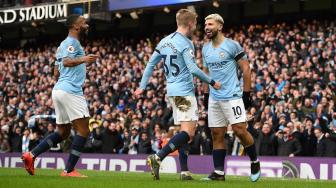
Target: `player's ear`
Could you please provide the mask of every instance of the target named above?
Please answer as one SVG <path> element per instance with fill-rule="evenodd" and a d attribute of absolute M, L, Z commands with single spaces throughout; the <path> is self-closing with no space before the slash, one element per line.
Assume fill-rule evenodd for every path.
<path fill-rule="evenodd" d="M 223 27 L 222 23 L 221 25 L 220 23 L 219 26 L 218 31 L 222 31 Z"/>

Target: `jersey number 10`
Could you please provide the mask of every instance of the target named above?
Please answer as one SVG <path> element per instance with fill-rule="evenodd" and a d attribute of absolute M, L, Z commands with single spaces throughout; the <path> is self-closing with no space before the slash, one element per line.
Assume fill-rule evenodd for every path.
<path fill-rule="evenodd" d="M 170 68 L 168 67 L 173 67 L 175 68 L 175 72 L 172 72 L 172 74 L 175 78 L 178 74 L 179 76 L 180 70 L 179 66 L 175 63 L 173 62 L 176 61 L 177 57 L 177 55 L 170 55 L 169 58 L 169 63 L 166 61 L 167 57 L 167 55 L 162 55 L 162 56 L 164 60 L 164 72 L 166 76 L 168 76 L 170 71 L 169 72 Z"/>

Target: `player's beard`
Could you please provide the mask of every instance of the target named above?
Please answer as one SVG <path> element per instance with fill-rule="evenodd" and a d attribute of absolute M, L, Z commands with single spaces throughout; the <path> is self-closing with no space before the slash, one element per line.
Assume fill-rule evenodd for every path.
<path fill-rule="evenodd" d="M 82 27 L 80 28 L 79 37 L 82 41 L 83 40 L 87 37 L 88 33 L 88 28 Z"/>
<path fill-rule="evenodd" d="M 218 34 L 218 30 L 213 30 L 213 32 L 212 30 L 210 34 L 209 35 L 206 31 L 206 37 L 209 39 L 214 39 Z"/>

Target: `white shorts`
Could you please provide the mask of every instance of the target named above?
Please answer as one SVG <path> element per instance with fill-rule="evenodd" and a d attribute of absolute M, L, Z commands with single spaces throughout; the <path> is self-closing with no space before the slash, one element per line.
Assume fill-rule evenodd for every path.
<path fill-rule="evenodd" d="M 171 103 L 173 110 L 174 125 L 179 125 L 184 121 L 198 121 L 198 108 L 196 98 L 195 96 L 171 96 L 169 98 L 169 102 Z"/>
<path fill-rule="evenodd" d="M 232 100 L 222 101 L 213 100 L 210 96 L 209 98 L 208 111 L 208 121 L 209 127 L 225 127 L 231 124 L 231 125 L 243 122 L 246 122 L 247 118 L 246 117 L 246 113 L 243 101 L 241 98 Z"/>
<path fill-rule="evenodd" d="M 74 120 L 79 119 L 85 117 L 90 117 L 89 112 L 87 105 L 87 103 L 84 97 L 84 96 L 75 95 L 70 93 L 68 93 L 62 90 L 53 90 L 52 92 L 52 96 L 53 104 L 55 109 L 56 117 L 56 123 L 59 124 L 67 124 L 73 121 Z"/>

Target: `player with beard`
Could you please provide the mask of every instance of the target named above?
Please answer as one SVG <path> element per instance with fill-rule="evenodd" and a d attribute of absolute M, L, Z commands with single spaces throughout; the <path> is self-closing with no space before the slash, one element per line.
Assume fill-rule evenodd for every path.
<path fill-rule="evenodd" d="M 234 133 L 240 140 L 245 150 L 251 161 L 251 174 L 250 179 L 254 182 L 258 180 L 260 176 L 260 163 L 257 157 L 253 138 L 247 130 L 247 124 L 246 111 L 251 105 L 251 99 L 250 95 L 251 89 L 251 73 L 247 57 L 242 47 L 235 41 L 224 37 L 222 30 L 224 23 L 223 18 L 218 14 L 211 14 L 205 18 L 205 29 L 206 37 L 211 40 L 203 46 L 202 51 L 203 62 L 205 71 L 214 79 L 220 81 L 222 86 L 220 90 L 215 90 L 210 87 L 210 96 L 207 94 L 205 103 L 208 103 L 208 123 L 212 133 L 213 141 L 213 156 L 214 172 L 208 176 L 205 180 L 225 180 L 224 165 L 226 150 L 226 146 L 224 142 L 224 136 L 226 132 L 226 127 L 231 124 Z M 240 76 L 241 71 L 243 75 L 243 83 L 241 83 Z M 208 91 L 208 85 L 205 85 L 205 90 Z"/>
<path fill-rule="evenodd" d="M 68 36 L 59 46 L 56 53 L 56 65 L 54 71 L 55 75 L 59 78 L 52 91 L 52 98 L 55 109 L 56 117 L 57 131 L 47 137 L 37 146 L 30 152 L 27 152 L 22 155 L 22 159 L 26 170 L 30 175 L 34 175 L 34 161 L 39 155 L 49 150 L 53 146 L 68 138 L 72 126 L 75 129 L 77 134 L 74 136 L 70 153 L 65 169 L 61 174 L 61 176 L 81 177 L 88 177 L 77 172 L 74 168 L 79 159 L 89 133 L 89 112 L 82 88 L 86 77 L 86 64 L 91 64 L 95 62 L 98 56 L 91 54 L 86 56 L 79 40 L 88 33 L 88 29 L 89 27 L 84 17 L 79 15 L 71 15 L 66 19 L 66 24 L 69 30 Z"/>
<path fill-rule="evenodd" d="M 169 101 L 173 109 L 173 116 L 175 125 L 181 125 L 181 131 L 170 139 L 167 145 L 166 145 L 156 154 L 148 156 L 148 162 L 155 180 L 159 180 L 159 170 L 161 161 L 169 154 L 178 149 L 180 151 L 181 173 L 181 180 L 190 180 L 192 179 L 188 170 L 187 162 L 188 142 L 193 139 L 195 133 L 196 125 L 198 118 L 198 110 L 193 81 L 193 74 L 216 89 L 220 89 L 220 83 L 211 79 L 201 70 L 196 65 L 194 54 L 194 47 L 191 40 L 189 39 L 195 30 L 197 21 L 197 14 L 187 9 L 181 9 L 176 13 L 177 31 L 162 39 L 156 47 L 154 52 L 148 62 L 141 81 L 140 86 L 135 92 L 137 96 L 143 93 L 146 88 L 147 83 L 156 65 L 163 59 L 163 65 L 164 71 L 167 81 L 167 93 Z"/>

